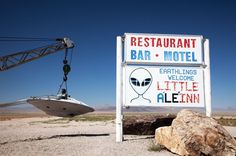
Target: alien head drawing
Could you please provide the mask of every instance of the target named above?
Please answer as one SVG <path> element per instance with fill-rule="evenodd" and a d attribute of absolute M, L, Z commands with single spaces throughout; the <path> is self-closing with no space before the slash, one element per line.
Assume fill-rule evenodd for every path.
<path fill-rule="evenodd" d="M 133 89 L 138 95 L 139 96 L 134 98 L 130 101 L 131 103 L 137 100 L 139 100 L 139 102 L 150 103 L 151 103 L 151 100 L 144 97 L 145 92 L 148 90 L 151 85 L 152 81 L 152 76 L 150 72 L 147 69 L 143 68 L 138 68 L 134 70 L 133 70 L 130 75 L 129 80 L 130 84 Z"/>

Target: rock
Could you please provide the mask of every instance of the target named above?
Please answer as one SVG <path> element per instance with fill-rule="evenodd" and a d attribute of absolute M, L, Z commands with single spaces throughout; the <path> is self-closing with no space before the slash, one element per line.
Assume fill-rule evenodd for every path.
<path fill-rule="evenodd" d="M 236 156 L 236 140 L 219 124 L 213 119 L 192 111 L 184 109 L 178 113 L 176 119 L 174 119 L 171 126 L 157 128 L 155 134 L 155 139 L 156 143 L 163 145 L 168 149 L 174 153 L 181 155 L 189 155 L 194 156 L 201 155 L 224 156 Z"/>
<path fill-rule="evenodd" d="M 155 133 L 156 128 L 166 126 L 170 126 L 175 116 L 170 116 L 172 115 L 166 116 L 148 115 L 140 116 L 128 116 L 124 119 L 124 123 L 123 128 L 124 134 L 141 135 L 154 135 Z"/>

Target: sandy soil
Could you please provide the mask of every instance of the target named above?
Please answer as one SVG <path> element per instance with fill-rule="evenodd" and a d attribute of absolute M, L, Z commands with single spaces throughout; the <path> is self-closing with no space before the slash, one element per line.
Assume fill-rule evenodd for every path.
<path fill-rule="evenodd" d="M 154 155 L 173 156 L 171 152 L 165 151 L 157 152 L 147 150 L 152 144 L 153 140 L 153 136 L 143 136 L 125 135 L 125 141 L 121 143 L 115 143 L 115 125 L 114 121 L 94 122 L 77 122 L 73 121 L 67 122 L 59 121 L 51 123 L 51 124 L 43 122 L 60 118 L 55 117 L 34 117 L 30 118 L 14 119 L 4 121 L 0 121 L 0 156 L 31 155 L 64 155 L 89 156 L 93 155 L 100 156 L 106 156 L 135 155 L 150 156 Z M 236 127 L 224 127 L 235 137 L 236 137 Z"/>
<path fill-rule="evenodd" d="M 59 123 L 53 124 L 43 123 L 43 121 L 47 121 L 53 119 L 58 119 L 55 117 L 35 117 L 33 118 L 15 119 L 3 121 L 0 121 L 0 156 L 21 155 L 61 155 L 92 156 L 90 155 L 106 156 L 115 155 L 113 156 L 126 155 L 136 155 L 149 156 L 156 155 L 170 156 L 175 155 L 167 151 L 163 151 L 159 152 L 148 151 L 148 149 L 151 145 L 153 140 L 153 136 L 139 136 L 125 135 L 125 141 L 121 143 L 115 143 L 115 125 L 114 121 L 94 122 L 78 122 L 72 121 L 68 123 Z"/>

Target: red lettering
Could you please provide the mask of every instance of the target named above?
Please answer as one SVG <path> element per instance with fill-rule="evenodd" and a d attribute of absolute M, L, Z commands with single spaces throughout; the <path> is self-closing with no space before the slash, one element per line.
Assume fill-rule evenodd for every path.
<path fill-rule="evenodd" d="M 181 98 L 181 99 L 180 103 L 185 103 L 184 99 L 184 95 L 186 94 L 180 94 Z"/>
<path fill-rule="evenodd" d="M 200 101 L 200 95 L 198 94 L 180 94 L 180 99 L 179 103 L 199 103 Z"/>
<path fill-rule="evenodd" d="M 176 83 L 179 83 L 175 81 L 172 81 L 174 87 L 174 91 L 176 91 Z"/>
<path fill-rule="evenodd" d="M 142 37 L 138 37 L 138 46 L 140 46 L 141 48 L 142 44 Z"/>
<path fill-rule="evenodd" d="M 171 38 L 170 41 L 170 47 L 175 48 L 176 47 L 175 43 L 175 39 L 173 38 Z"/>
<path fill-rule="evenodd" d="M 190 48 L 190 39 L 184 39 L 184 48 Z"/>
<path fill-rule="evenodd" d="M 161 38 L 157 38 L 156 48 L 157 47 L 162 47 Z"/>
<path fill-rule="evenodd" d="M 169 81 L 165 81 L 166 85 L 166 86 L 165 90 L 168 91 L 170 90 L 169 85 Z"/>
<path fill-rule="evenodd" d="M 168 47 L 169 45 L 169 39 L 168 38 L 164 38 L 164 47 Z"/>
<path fill-rule="evenodd" d="M 152 46 L 150 47 L 155 47 L 176 48 L 195 48 L 196 46 L 196 39 L 182 38 L 162 38 L 148 37 L 142 38 L 144 37 L 132 37 L 131 36 L 130 41 L 131 46 L 137 46 L 141 47 L 143 46 L 147 47 Z"/>
<path fill-rule="evenodd" d="M 136 38 L 135 37 L 131 37 L 131 46 L 136 46 Z"/>
<path fill-rule="evenodd" d="M 156 46 L 155 45 L 154 42 L 155 38 L 150 38 L 152 43 L 152 47 Z"/>
<path fill-rule="evenodd" d="M 181 47 L 182 48 L 183 47 L 182 42 L 182 40 L 180 39 L 178 39 L 177 44 L 177 48 Z"/>
<path fill-rule="evenodd" d="M 188 86 L 188 82 L 185 82 L 185 85 L 186 89 L 184 90 L 188 91 L 192 91 L 192 89 L 189 89 Z"/>
<path fill-rule="evenodd" d="M 162 87 L 161 89 L 158 81 L 157 83 L 157 90 L 163 90 Z"/>
<path fill-rule="evenodd" d="M 195 43 L 196 39 L 191 39 L 192 43 L 192 48 L 195 48 Z"/>
<path fill-rule="evenodd" d="M 181 91 L 183 91 L 183 86 L 184 82 L 179 82 L 181 86 Z"/>
<path fill-rule="evenodd" d="M 147 47 L 149 46 L 149 38 L 145 37 L 147 38 L 144 38 L 144 43 L 145 41 L 144 46 Z"/>
<path fill-rule="evenodd" d="M 193 82 L 192 85 L 193 91 L 198 91 L 198 84 L 197 86 L 198 82 Z"/>
<path fill-rule="evenodd" d="M 186 102 L 189 103 L 189 102 L 192 103 L 192 99 L 193 99 L 191 94 L 186 94 Z"/>
<path fill-rule="evenodd" d="M 199 94 L 194 94 L 194 103 L 199 103 L 199 98 L 200 100 L 199 95 Z"/>

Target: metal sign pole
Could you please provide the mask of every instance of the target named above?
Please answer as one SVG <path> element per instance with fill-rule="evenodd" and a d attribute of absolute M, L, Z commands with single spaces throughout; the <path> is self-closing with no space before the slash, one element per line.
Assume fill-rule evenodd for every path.
<path fill-rule="evenodd" d="M 209 39 L 205 39 L 204 42 L 204 59 L 206 66 L 205 70 L 204 68 L 205 74 L 204 73 L 205 79 L 204 78 L 205 83 L 205 95 L 206 107 L 205 105 L 206 109 L 206 116 L 211 117 L 212 113 L 211 98 L 211 85 L 210 68 L 210 56 L 209 43 Z"/>
<path fill-rule="evenodd" d="M 119 35 L 117 38 L 116 49 L 116 142 L 122 142 L 123 140 L 123 122 L 122 99 L 122 39 Z"/>

